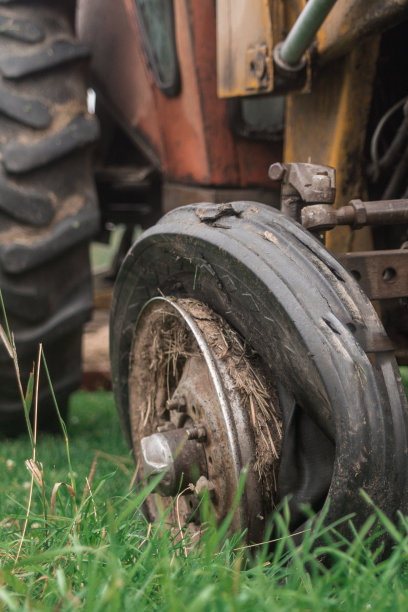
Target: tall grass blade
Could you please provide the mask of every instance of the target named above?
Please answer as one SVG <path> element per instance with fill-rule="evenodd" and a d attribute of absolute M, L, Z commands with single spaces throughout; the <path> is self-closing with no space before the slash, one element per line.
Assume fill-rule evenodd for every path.
<path fill-rule="evenodd" d="M 75 481 L 70 454 L 69 441 L 67 430 L 65 423 L 61 415 L 51 379 L 44 351 L 42 351 L 42 359 L 44 366 L 47 378 L 48 383 L 51 393 L 54 405 L 62 431 L 64 436 L 66 448 L 66 452 L 69 470 L 71 485 L 74 491 L 76 491 Z"/>
<path fill-rule="evenodd" d="M 27 385 L 25 397 L 25 409 L 28 415 L 30 412 L 31 408 L 33 399 L 34 383 L 34 367 L 31 373 L 30 372 L 29 379 Z"/>
<path fill-rule="evenodd" d="M 4 320 L 6 327 L 8 338 L 10 342 L 11 345 L 12 343 L 12 337 L 10 331 L 9 325 L 4 302 L 1 289 L 0 290 L 0 301 L 3 314 Z"/>
<path fill-rule="evenodd" d="M 70 495 L 74 502 L 75 502 L 76 498 L 76 494 L 74 489 L 68 484 L 64 482 L 57 482 L 54 486 L 52 492 L 51 500 L 50 515 L 52 517 L 54 513 L 56 498 L 59 488 L 62 486 L 66 487 Z M 77 507 L 75 511 L 77 512 Z"/>

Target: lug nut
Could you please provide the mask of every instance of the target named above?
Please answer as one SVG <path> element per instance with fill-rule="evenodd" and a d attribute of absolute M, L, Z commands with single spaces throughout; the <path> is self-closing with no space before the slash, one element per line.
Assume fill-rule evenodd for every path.
<path fill-rule="evenodd" d="M 204 476 L 200 476 L 195 486 L 195 492 L 197 496 L 201 497 L 205 491 L 209 492 L 211 497 L 213 497 L 215 491 L 215 487 L 213 483 L 210 481 Z"/>
<path fill-rule="evenodd" d="M 168 400 L 166 404 L 167 409 L 170 410 L 176 410 L 180 412 L 185 412 L 187 407 L 187 405 L 186 400 L 184 396 L 177 396 L 179 397 L 174 397 Z"/>
<path fill-rule="evenodd" d="M 205 440 L 207 436 L 207 432 L 204 426 L 202 425 L 199 425 L 189 428 L 186 429 L 186 432 L 188 440 L 194 440 L 201 441 Z"/>

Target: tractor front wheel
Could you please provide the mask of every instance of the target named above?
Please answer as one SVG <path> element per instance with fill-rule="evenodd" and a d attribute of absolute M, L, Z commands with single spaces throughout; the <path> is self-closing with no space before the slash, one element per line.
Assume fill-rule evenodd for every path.
<path fill-rule="evenodd" d="M 357 284 L 330 253 L 304 229 L 275 210 L 252 201 L 220 205 L 202 204 L 177 208 L 141 236 L 127 255 L 116 282 L 111 317 L 111 358 L 114 392 L 123 428 L 141 468 L 141 478 L 163 471 L 165 475 L 156 492 L 169 500 L 184 490 L 182 519 L 196 526 L 200 489 L 208 488 L 217 518 L 223 521 L 232 506 L 242 472 L 246 470 L 246 484 L 233 526 L 247 530 L 248 540 L 260 540 L 266 519 L 281 501 L 288 499 L 291 531 L 300 530 L 305 519 L 304 506 L 318 513 L 328 503 L 326 519 L 328 523 L 351 513 L 360 524 L 370 512 L 359 490 L 364 489 L 376 505 L 393 518 L 398 510 L 407 511 L 407 408 L 397 366 L 386 335 L 372 307 Z M 154 516 L 158 505 L 153 495 L 146 508 Z"/>

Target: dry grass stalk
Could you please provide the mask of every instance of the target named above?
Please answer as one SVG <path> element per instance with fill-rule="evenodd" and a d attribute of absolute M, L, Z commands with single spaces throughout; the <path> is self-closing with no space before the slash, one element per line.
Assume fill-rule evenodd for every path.
<path fill-rule="evenodd" d="M 25 460 L 25 464 L 27 468 L 32 474 L 33 475 L 35 480 L 41 489 L 45 488 L 44 487 L 43 474 L 44 474 L 43 469 L 43 465 L 41 462 L 37 462 L 33 459 Z"/>
<path fill-rule="evenodd" d="M 146 536 L 142 541 L 137 548 L 137 550 L 141 550 L 140 549 L 143 545 L 143 544 L 149 540 L 150 535 L 152 527 L 152 523 L 149 522 L 148 528 Z"/>
<path fill-rule="evenodd" d="M 251 548 L 258 547 L 263 545 L 277 542 L 303 534 L 311 530 L 311 528 L 308 528 L 308 529 L 284 536 L 283 537 L 257 543 L 234 548 L 234 551 L 238 551 Z"/>
<path fill-rule="evenodd" d="M 195 487 L 191 484 L 183 490 L 177 495 L 175 503 L 177 520 L 179 531 L 176 537 L 179 535 L 182 543 L 183 552 L 186 559 L 188 555 L 186 547 L 184 543 L 184 537 L 183 528 L 181 522 L 179 507 L 179 501 L 181 496 L 189 490 L 193 490 L 191 489 Z"/>
<path fill-rule="evenodd" d="M 93 461 L 88 477 L 86 479 L 86 486 L 85 486 L 83 495 L 82 499 L 82 503 L 85 503 L 84 502 L 87 497 L 95 474 L 98 461 L 98 454 L 96 454 Z"/>
<path fill-rule="evenodd" d="M 91 489 L 91 484 L 88 479 L 88 477 L 86 477 L 86 486 L 85 490 L 87 491 L 87 495 L 89 495 L 91 499 L 93 506 L 95 520 L 97 520 L 96 504 L 95 503 Z"/>
<path fill-rule="evenodd" d="M 29 497 L 24 525 L 22 535 L 20 541 L 18 550 L 14 564 L 16 565 L 19 559 L 27 528 L 31 507 L 34 483 L 34 479 L 38 479 L 37 481 L 42 490 L 44 503 L 45 501 L 45 492 L 43 478 L 43 468 L 41 464 L 37 465 L 36 460 L 36 448 L 37 434 L 38 412 L 39 381 L 42 350 L 42 344 L 40 344 L 38 354 L 35 391 L 34 419 L 33 440 L 33 458 L 25 463 L 31 472 L 31 479 Z M 23 400 L 25 402 L 18 365 L 17 356 L 14 349 L 14 360 L 18 382 Z M 44 506 L 44 513 L 45 511 L 45 504 Z"/>
<path fill-rule="evenodd" d="M 115 465 L 122 471 L 126 474 L 129 474 L 130 470 L 126 466 L 127 463 L 131 467 L 134 464 L 131 458 L 115 455 L 110 454 L 100 450 L 96 448 L 95 452 L 96 456 L 103 458 L 111 462 Z"/>
<path fill-rule="evenodd" d="M 66 487 L 66 488 L 71 496 L 75 504 L 75 511 L 77 514 L 77 507 L 75 502 L 76 498 L 76 494 L 74 488 L 70 485 L 64 482 L 57 482 L 54 486 L 52 491 L 50 509 L 50 517 L 52 517 L 54 513 L 54 511 L 56 500 L 57 493 L 60 487 L 62 486 Z"/>
<path fill-rule="evenodd" d="M 11 359 L 15 358 L 14 357 L 13 350 L 10 343 L 6 333 L 1 325 L 0 326 L 0 337 L 3 342 L 8 353 Z"/>
<path fill-rule="evenodd" d="M 140 459 L 138 459 L 136 465 L 135 469 L 133 473 L 132 478 L 129 485 L 129 490 L 130 492 L 133 488 L 137 478 L 140 466 Z"/>
<path fill-rule="evenodd" d="M 36 580 L 35 580 L 34 584 L 36 584 L 42 581 L 44 581 L 44 584 L 43 589 L 39 597 L 40 600 L 42 596 L 43 596 L 48 585 L 49 580 L 49 576 L 45 575 L 42 576 L 41 576 Z"/>

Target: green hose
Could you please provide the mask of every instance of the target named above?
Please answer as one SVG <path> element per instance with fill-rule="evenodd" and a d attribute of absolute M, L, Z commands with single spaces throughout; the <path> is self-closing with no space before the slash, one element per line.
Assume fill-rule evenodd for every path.
<path fill-rule="evenodd" d="M 293 66 L 299 63 L 303 55 L 312 42 L 318 30 L 334 5 L 337 0 L 308 0 L 307 4 L 299 16 L 283 44 L 280 50 L 280 59 L 285 63 Z"/>

